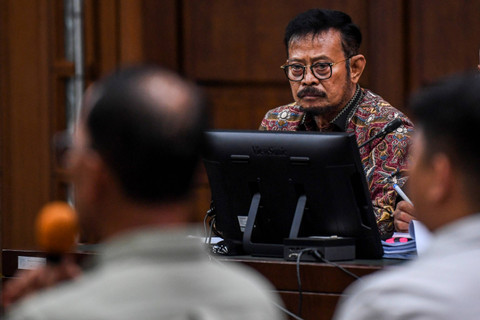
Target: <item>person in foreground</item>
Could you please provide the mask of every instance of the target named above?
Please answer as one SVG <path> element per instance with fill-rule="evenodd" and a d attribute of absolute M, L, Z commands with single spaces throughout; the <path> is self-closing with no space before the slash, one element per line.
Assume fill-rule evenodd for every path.
<path fill-rule="evenodd" d="M 397 205 L 394 214 L 393 213 L 395 230 L 401 232 L 408 232 L 408 228 L 411 220 L 415 219 L 415 211 L 412 205 L 405 201 L 400 201 Z M 477 70 L 480 71 L 480 65 L 477 65 Z"/>
<path fill-rule="evenodd" d="M 241 266 L 211 261 L 201 242 L 188 236 L 199 232 L 189 222 L 191 218 L 189 200 L 192 183 L 199 164 L 199 156 L 205 145 L 204 137 L 207 121 L 204 99 L 196 88 L 176 75 L 160 68 L 143 66 L 123 69 L 95 85 L 86 95 L 82 116 L 77 128 L 69 160 L 75 191 L 75 202 L 81 229 L 89 239 L 95 239 L 101 243 L 97 264 L 82 275 L 27 297 L 9 309 L 8 319 L 260 319 L 285 319 L 273 302 L 281 304 L 272 292 L 273 288 L 259 275 Z"/>
<path fill-rule="evenodd" d="M 404 175 L 406 169 L 408 151 L 413 125 L 405 115 L 372 91 L 360 87 L 359 81 L 366 64 L 365 57 L 359 53 L 362 37 L 361 32 L 348 15 L 340 11 L 312 9 L 295 17 L 287 26 L 284 41 L 287 51 L 287 61 L 282 67 L 290 84 L 294 102 L 268 111 L 261 123 L 259 130 L 342 132 L 354 133 L 359 145 L 375 135 L 388 123 L 396 118 L 401 118 L 403 125 L 383 139 L 376 139 L 359 150 L 364 168 L 380 233 L 384 238 L 389 237 L 394 231 L 392 216 L 395 208 L 396 194 L 391 183 L 393 178 L 402 187 L 406 179 Z"/>
<path fill-rule="evenodd" d="M 412 167 L 410 172 L 409 189 L 417 217 L 434 233 L 434 238 L 428 250 L 416 259 L 394 269 L 380 272 L 355 283 L 345 292 L 346 297 L 340 304 L 335 316 L 336 320 L 357 319 L 478 319 L 480 312 L 480 274 L 477 269 L 480 258 L 480 202 L 478 182 L 480 178 L 480 146 L 477 129 L 480 122 L 480 78 L 472 74 L 463 74 L 434 84 L 414 97 L 411 106 L 416 127 L 412 153 Z"/>

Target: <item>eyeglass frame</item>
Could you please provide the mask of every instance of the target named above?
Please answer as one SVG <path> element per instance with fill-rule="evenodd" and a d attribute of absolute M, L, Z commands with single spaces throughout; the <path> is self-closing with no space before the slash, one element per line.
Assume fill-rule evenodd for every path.
<path fill-rule="evenodd" d="M 309 66 L 310 70 L 315 78 L 319 80 L 326 80 L 331 78 L 333 74 L 333 66 L 334 66 L 343 62 L 347 61 L 353 57 L 354 55 L 351 56 L 343 60 L 335 62 L 321 62 L 315 63 Z M 286 64 L 288 63 L 288 61 L 283 65 L 279 68 L 283 69 L 286 76 L 289 81 L 299 82 L 303 80 L 305 77 L 307 65 L 303 65 L 299 63 Z M 322 64 L 327 65 L 330 67 L 330 75 L 326 78 L 321 78 L 317 77 L 317 76 L 313 70 L 313 67 L 318 64 Z M 289 78 L 287 68 L 294 65 L 301 66 L 303 69 L 303 73 L 301 78 L 297 80 L 293 80 Z"/>

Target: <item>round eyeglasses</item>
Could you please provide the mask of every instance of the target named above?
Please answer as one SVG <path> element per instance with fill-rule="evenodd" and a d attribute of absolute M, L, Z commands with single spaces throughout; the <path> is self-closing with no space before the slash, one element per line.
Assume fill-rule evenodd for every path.
<path fill-rule="evenodd" d="M 321 62 L 310 65 L 310 69 L 313 75 L 319 80 L 324 80 L 329 79 L 332 75 L 332 70 L 333 66 L 346 61 L 352 57 L 347 57 L 349 58 L 333 63 Z M 280 68 L 284 70 L 287 78 L 292 81 L 300 81 L 304 79 L 305 74 L 307 66 L 301 64 L 295 63 L 293 64 L 283 64 Z"/>

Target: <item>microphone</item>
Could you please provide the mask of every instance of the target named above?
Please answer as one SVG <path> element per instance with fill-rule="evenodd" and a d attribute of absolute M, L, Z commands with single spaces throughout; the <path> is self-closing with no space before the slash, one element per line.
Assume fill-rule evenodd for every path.
<path fill-rule="evenodd" d="M 40 211 L 37 217 L 36 224 L 36 237 L 38 245 L 42 251 L 47 252 L 47 261 L 53 263 L 58 263 L 61 261 L 63 254 L 71 251 L 74 249 L 78 236 L 78 227 L 77 216 L 73 208 L 65 202 L 59 201 L 54 201 L 56 202 L 47 203 Z"/>
<path fill-rule="evenodd" d="M 402 125 L 402 120 L 398 118 L 395 118 L 395 119 L 385 125 L 379 132 L 369 139 L 363 143 L 357 148 L 361 149 L 364 146 L 368 144 L 375 139 L 384 137 L 388 134 L 392 132 Z"/>

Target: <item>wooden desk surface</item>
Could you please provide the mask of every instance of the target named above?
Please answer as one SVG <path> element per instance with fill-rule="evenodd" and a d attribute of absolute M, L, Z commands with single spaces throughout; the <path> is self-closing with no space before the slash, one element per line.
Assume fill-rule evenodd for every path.
<path fill-rule="evenodd" d="M 355 281 L 355 278 L 336 267 L 325 263 L 315 262 L 300 262 L 300 276 L 302 287 L 302 319 L 331 319 L 337 303 L 342 293 L 348 285 Z M 298 314 L 299 300 L 299 289 L 297 279 L 297 264 L 293 261 L 286 261 L 280 258 L 266 258 L 246 256 L 233 256 L 229 257 L 217 256 L 217 259 L 225 263 L 235 262 L 244 264 L 256 270 L 271 282 L 283 300 L 286 307 L 290 312 Z M 381 259 L 383 260 L 357 260 L 337 262 L 341 266 L 359 277 L 378 271 L 386 266 L 398 263 L 397 260 Z M 45 252 L 18 250 L 2 250 L 2 268 L 4 277 L 8 278 L 13 276 L 18 269 L 19 257 L 45 257 Z M 74 253 L 79 262 L 92 254 L 91 253 Z"/>

